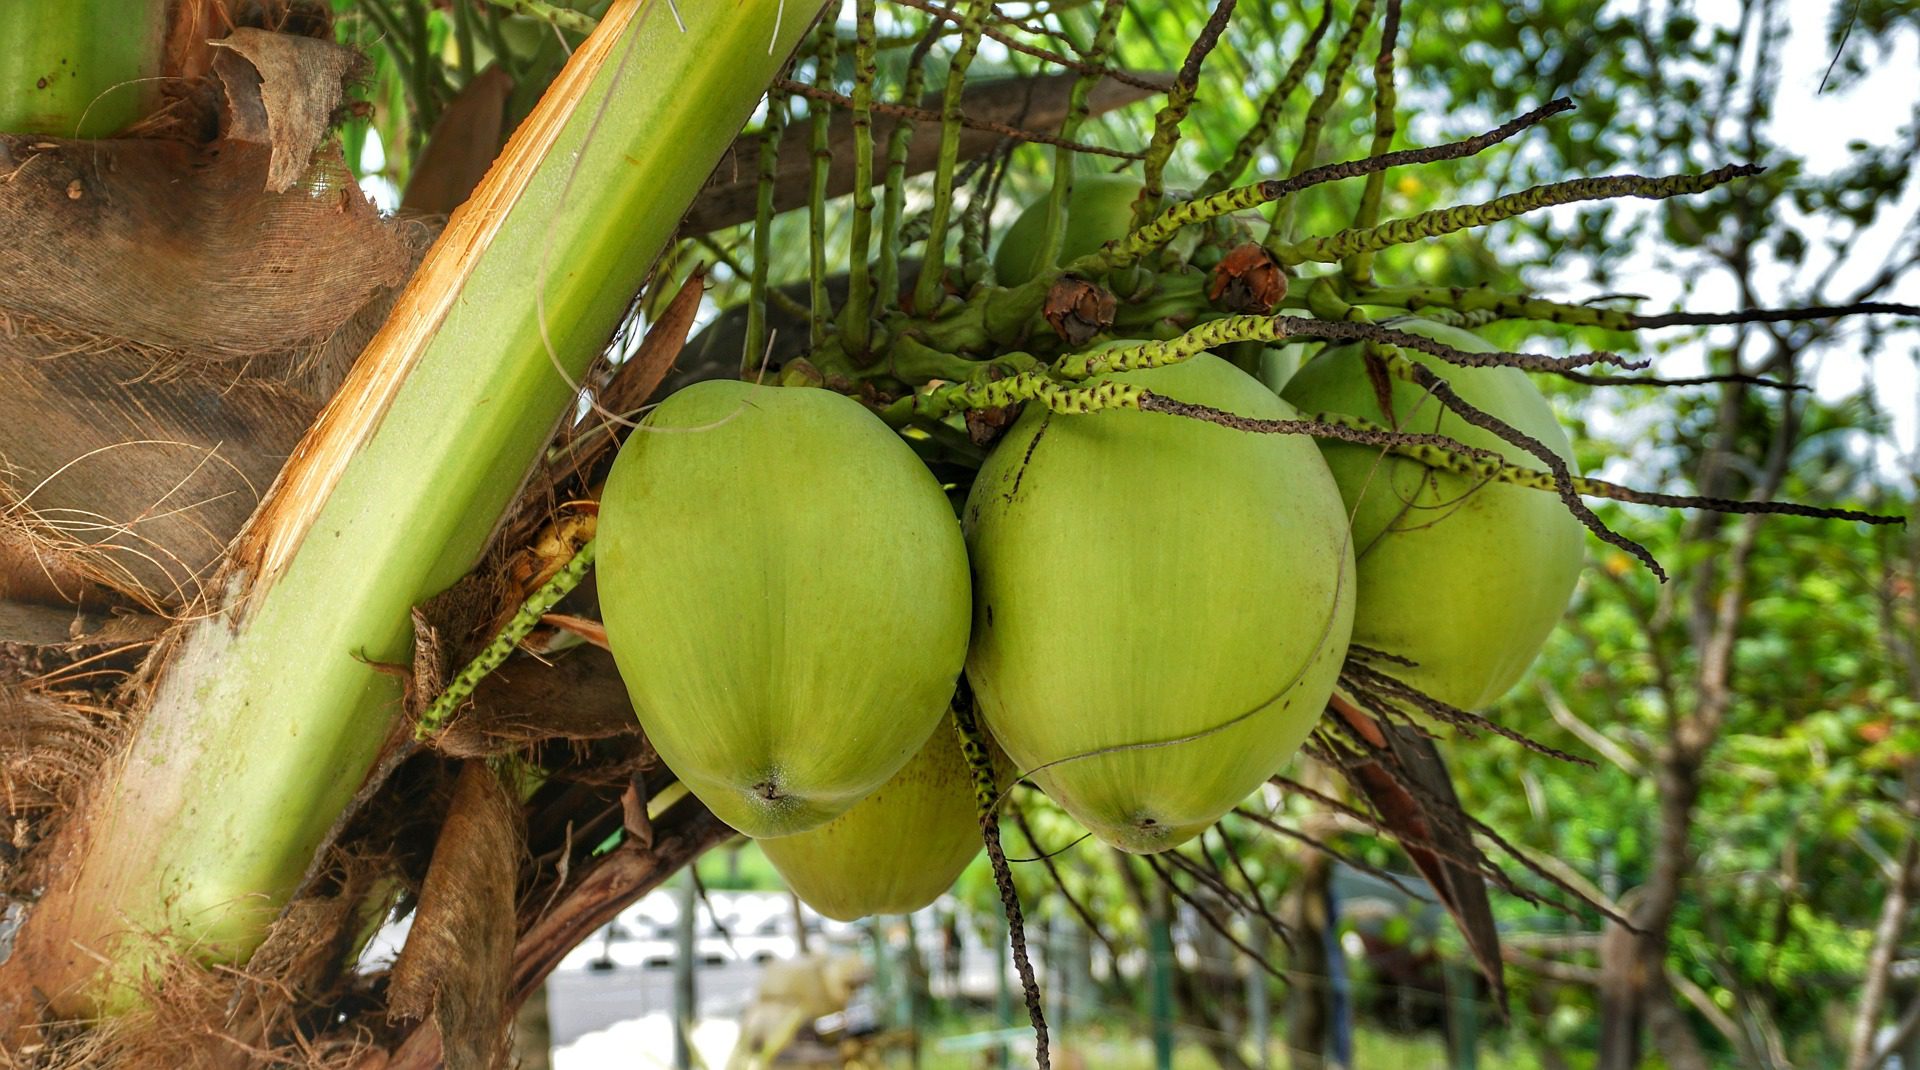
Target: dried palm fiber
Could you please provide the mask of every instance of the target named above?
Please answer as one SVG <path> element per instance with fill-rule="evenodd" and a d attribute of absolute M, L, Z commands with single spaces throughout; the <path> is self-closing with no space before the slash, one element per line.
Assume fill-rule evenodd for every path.
<path fill-rule="evenodd" d="M 65 805 L 110 756 L 115 745 L 117 716 L 109 709 L 81 703 L 68 704 L 61 697 L 36 691 L 9 681 L 0 681 L 0 810 L 10 831 L 15 822 L 41 811 Z"/>
<path fill-rule="evenodd" d="M 266 193 L 269 147 L 225 140 L 204 147 L 164 140 L 68 141 L 0 136 L 0 482 L 7 514 L 33 531 L 38 556 L 165 610 L 187 605 L 387 308 L 431 234 L 427 224 L 385 220 L 369 205 L 336 155 L 326 151 L 287 193 Z"/>

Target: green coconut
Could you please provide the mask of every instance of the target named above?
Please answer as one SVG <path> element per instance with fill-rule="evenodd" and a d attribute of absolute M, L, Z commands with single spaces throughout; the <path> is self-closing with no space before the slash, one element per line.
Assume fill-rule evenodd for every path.
<path fill-rule="evenodd" d="M 1167 850 L 1195 835 L 1256 789 L 1295 752 L 1323 710 L 1345 654 L 1355 600 L 1353 564 L 1339 492 L 1311 440 L 1242 432 L 1187 418 L 1120 409 L 1075 416 L 1053 415 L 1034 404 L 1012 426 L 980 472 L 964 511 L 975 576 L 975 621 L 967 668 L 984 720 L 1016 765 L 1101 840 L 1137 854 Z M 1203 354 L 1178 365 L 1114 376 L 1178 399 L 1260 418 L 1293 418 L 1294 409 L 1226 361 Z"/>
<path fill-rule="evenodd" d="M 923 745 L 947 708 L 966 651 L 970 599 L 965 548 L 955 516 L 940 486 L 905 444 L 861 404 L 831 391 L 710 380 L 681 390 L 655 409 L 625 444 L 606 483 L 599 516 L 597 581 L 609 643 L 649 741 L 690 790 L 731 826 L 756 838 L 794 833 L 822 825 L 880 787 Z"/>
<path fill-rule="evenodd" d="M 945 718 L 913 758 L 875 792 L 838 817 L 812 831 L 758 841 L 763 852 L 799 898 L 824 916 L 846 922 L 877 914 L 907 914 L 927 906 L 947 890 L 982 847 L 972 776 L 951 717 Z"/>
<path fill-rule="evenodd" d="M 1414 668 L 1383 668 L 1435 698 L 1465 709 L 1482 709 L 1506 693 L 1525 673 L 1566 608 L 1583 564 L 1583 529 L 1554 494 L 1509 485 L 1481 483 L 1361 446 L 1324 442 L 1321 447 L 1350 510 L 1359 570 L 1359 600 L 1352 641 L 1414 661 Z M 1525 451 L 1447 411 L 1416 385 L 1395 381 L 1392 394 L 1395 422 L 1383 416 L 1357 345 L 1325 349 L 1292 377 L 1282 395 L 1304 413 L 1338 412 L 1412 431 L 1445 434 L 1469 445 L 1497 451 L 1511 462 L 1540 470 L 1545 466 Z M 1465 401 L 1530 435 L 1573 465 L 1572 447 L 1545 398 L 1523 371 L 1510 368 L 1463 368 L 1405 349 L 1406 356 L 1439 372 Z M 1392 325 L 1473 353 L 1492 348 L 1467 330 L 1409 319 Z"/>
<path fill-rule="evenodd" d="M 1067 202 L 1062 248 L 1055 264 L 1063 264 L 1099 250 L 1105 243 L 1127 233 L 1131 220 L 1134 204 L 1145 183 L 1130 174 L 1077 174 Z M 996 250 L 994 264 L 998 284 L 1015 287 L 1032 279 L 1045 265 L 1038 263 L 1044 238 L 1048 200 L 1044 196 L 1026 208 L 1007 229 Z"/>

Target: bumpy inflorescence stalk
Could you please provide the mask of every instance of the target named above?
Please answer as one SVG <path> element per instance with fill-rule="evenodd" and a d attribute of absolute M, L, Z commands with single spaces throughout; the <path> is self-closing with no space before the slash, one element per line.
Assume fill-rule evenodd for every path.
<path fill-rule="evenodd" d="M 595 559 L 595 543 L 589 539 L 559 571 L 527 598 L 486 648 L 458 672 L 420 717 L 415 729 L 415 738 L 424 741 L 436 734 L 462 702 L 469 698 L 480 681 L 506 661 L 521 641 L 539 625 L 542 617 L 580 584 Z"/>
<path fill-rule="evenodd" d="M 1301 50 L 1280 80 L 1265 99 L 1253 125 L 1243 133 L 1228 159 L 1207 177 L 1196 190 L 1199 195 L 1206 196 L 1224 190 L 1237 181 L 1261 146 L 1269 140 L 1277 126 L 1287 101 L 1303 79 L 1317 53 L 1318 46 L 1331 22 L 1334 6 L 1332 0 L 1324 0 L 1320 19 L 1301 46 Z"/>
<path fill-rule="evenodd" d="M 1000 839 L 998 808 L 1000 797 L 990 752 L 975 712 L 971 691 L 963 681 L 953 706 L 955 725 L 973 782 L 979 824 L 1005 914 L 1011 948 L 1036 1040 L 1035 1065 L 1043 1070 L 1050 1066 L 1049 1039 L 1036 976 L 1026 947 L 1023 918 L 1016 887 Z"/>
<path fill-rule="evenodd" d="M 1241 342 L 1276 342 L 1299 337 L 1362 342 L 1414 349 L 1459 366 L 1475 367 L 1504 366 L 1530 371 L 1561 372 L 1598 363 L 1639 369 L 1647 364 L 1604 351 L 1561 358 L 1514 352 L 1469 352 L 1417 335 L 1368 323 L 1341 319 L 1315 319 L 1287 315 L 1273 316 L 1242 315 L 1218 318 L 1170 339 L 1071 354 L 1059 360 L 1054 374 L 1065 379 L 1082 379 L 1111 372 L 1157 367 L 1179 362 L 1206 351 Z"/>
<path fill-rule="evenodd" d="M 1335 262 L 1362 252 L 1370 252 L 1495 223 L 1547 207 L 1576 202 L 1629 196 L 1655 200 L 1701 193 L 1731 181 L 1761 173 L 1763 169 L 1752 165 L 1729 165 L 1711 172 L 1650 178 L 1636 175 L 1616 175 L 1546 184 L 1479 204 L 1438 209 L 1369 228 L 1344 230 L 1331 235 L 1273 248 L 1274 258 L 1289 266 L 1307 262 Z"/>
<path fill-rule="evenodd" d="M 1359 0 L 1328 64 L 1321 90 L 1310 105 L 1302 125 L 1300 139 L 1289 169 L 1289 177 L 1297 177 L 1310 168 L 1318 150 L 1318 141 L 1328 113 L 1339 97 L 1346 77 L 1357 54 L 1360 41 L 1373 16 L 1374 0 Z M 1285 239 L 1292 226 L 1291 204 L 1277 208 L 1265 242 L 1270 246 Z"/>
<path fill-rule="evenodd" d="M 1400 0 L 1388 0 L 1381 41 L 1374 68 L 1375 94 L 1375 125 L 1370 154 L 1376 156 L 1388 151 L 1397 128 L 1394 111 L 1397 103 L 1393 54 L 1401 21 L 1402 8 Z M 1376 171 L 1368 176 L 1354 221 L 1356 228 L 1368 228 L 1377 224 L 1384 187 L 1385 171 Z M 1363 285 L 1371 281 L 1372 252 L 1362 252 L 1346 259 L 1343 266 L 1346 276 L 1357 284 Z"/>
<path fill-rule="evenodd" d="M 1135 209 L 1134 225 L 1144 224 L 1159 212 L 1164 198 L 1163 173 L 1180 138 L 1181 125 L 1198 95 L 1199 73 L 1205 58 L 1214 49 L 1232 14 L 1238 0 L 1218 0 L 1214 11 L 1193 43 L 1163 106 L 1157 111 L 1144 166 L 1145 185 Z"/>
<path fill-rule="evenodd" d="M 1846 305 L 1827 305 L 1782 309 L 1753 309 L 1724 313 L 1699 313 L 1679 312 L 1648 315 L 1588 305 L 1558 302 L 1527 294 L 1502 293 L 1485 287 L 1434 287 L 1383 288 L 1367 291 L 1366 302 L 1428 315 L 1436 310 L 1451 311 L 1491 320 L 1522 319 L 1571 326 L 1587 326 L 1622 331 L 1670 327 L 1798 321 L 1868 314 L 1920 316 L 1920 306 L 1885 302 L 1863 302 Z"/>
<path fill-rule="evenodd" d="M 1112 247 L 1097 254 L 1101 266 L 1112 267 L 1131 263 L 1168 241 L 1183 228 L 1284 198 L 1313 186 L 1368 175 L 1396 167 L 1462 158 L 1477 154 L 1553 116 L 1572 109 L 1572 101 L 1560 98 L 1480 135 L 1441 145 L 1393 152 L 1311 168 L 1285 179 L 1273 179 L 1238 187 L 1171 206 L 1157 218 Z"/>
<path fill-rule="evenodd" d="M 1573 476 L 1570 485 L 1580 495 L 1637 504 L 1673 508 L 1697 508 L 1729 513 L 1784 515 L 1824 519 L 1836 519 L 1878 525 L 1901 523 L 1901 518 L 1856 510 L 1805 505 L 1778 501 L 1751 501 L 1649 492 L 1592 477 Z M 1388 453 L 1440 470 L 1478 480 L 1507 484 L 1552 493 L 1559 489 L 1553 473 L 1504 461 L 1496 454 L 1485 451 L 1469 451 L 1427 443 L 1397 443 L 1384 447 Z M 1391 429 L 1348 414 L 1316 413 L 1311 419 L 1357 431 L 1391 434 Z"/>

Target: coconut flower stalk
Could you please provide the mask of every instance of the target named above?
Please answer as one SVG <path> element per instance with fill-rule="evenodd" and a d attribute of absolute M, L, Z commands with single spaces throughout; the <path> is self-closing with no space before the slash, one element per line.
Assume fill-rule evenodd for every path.
<path fill-rule="evenodd" d="M 73 866 L 34 909 L 0 973 L 0 1023 L 25 1013 L 37 988 L 59 1015 L 90 1015 L 134 1006 L 183 951 L 204 962 L 240 962 L 258 945 L 373 768 L 402 711 L 402 680 L 381 666 L 410 661 L 410 610 L 469 571 L 559 422 L 571 412 L 580 383 L 696 194 L 819 7 L 766 0 L 672 6 L 659 0 L 618 0 L 573 57 L 430 253 L 384 325 L 286 466 L 229 557 L 214 609 L 177 633 L 164 652 L 137 735 L 69 828 Z"/>

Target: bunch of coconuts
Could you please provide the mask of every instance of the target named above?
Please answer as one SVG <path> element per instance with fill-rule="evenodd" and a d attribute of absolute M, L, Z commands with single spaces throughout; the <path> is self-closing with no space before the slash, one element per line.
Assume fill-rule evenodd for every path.
<path fill-rule="evenodd" d="M 1365 447 L 1245 431 L 1127 408 L 1067 416 L 1029 405 L 988 456 L 957 519 L 941 486 L 908 445 L 862 404 L 829 390 L 714 381 L 687 387 L 657 407 L 621 450 L 601 500 L 598 579 L 607 636 L 643 727 L 663 760 L 716 815 L 756 840 L 802 900 L 834 919 L 913 911 L 936 899 L 980 848 L 975 787 L 948 709 L 961 671 L 969 676 L 1002 786 L 1015 774 L 1029 779 L 1102 841 L 1134 853 L 1164 852 L 1201 832 L 1274 775 L 1302 744 L 1330 698 L 1350 642 L 1405 660 L 1393 674 L 1441 702 L 1472 710 L 1491 703 L 1518 681 L 1564 609 L 1582 564 L 1582 529 L 1552 494 L 1445 473 Z M 1323 349 L 1276 391 L 1215 355 L 1113 376 L 1178 400 L 1268 420 L 1335 411 L 1496 451 L 1516 465 L 1539 466 L 1527 453 L 1452 415 L 1413 384 L 1396 383 L 1386 413 L 1355 345 Z M 1573 459 L 1546 399 L 1518 369 L 1444 367 L 1462 398 Z M 1069 204 L 1065 261 L 1125 232 L 1138 180 L 1082 182 Z M 1002 282 L 1031 277 L 1037 205 L 1012 226 L 997 255 Z M 1395 325 L 1473 352 L 1489 348 L 1470 333 L 1418 320 Z"/>

